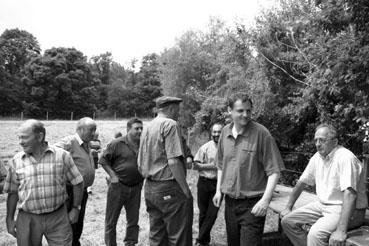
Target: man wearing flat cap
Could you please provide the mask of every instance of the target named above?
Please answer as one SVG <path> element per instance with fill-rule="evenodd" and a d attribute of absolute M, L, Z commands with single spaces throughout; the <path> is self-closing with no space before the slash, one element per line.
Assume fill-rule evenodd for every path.
<path fill-rule="evenodd" d="M 192 245 L 193 200 L 189 187 L 186 181 L 186 169 L 184 148 L 180 130 L 177 121 L 179 114 L 179 105 L 182 100 L 180 98 L 164 96 L 156 100 L 157 111 L 158 115 L 145 127 L 141 136 L 138 158 L 138 162 L 139 170 L 146 180 L 145 188 L 145 198 L 147 210 L 150 220 L 150 246 L 169 245 L 185 246 Z"/>

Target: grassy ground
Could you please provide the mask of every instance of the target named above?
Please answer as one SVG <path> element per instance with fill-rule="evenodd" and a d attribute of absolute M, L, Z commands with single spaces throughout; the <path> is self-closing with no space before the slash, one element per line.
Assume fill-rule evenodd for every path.
<path fill-rule="evenodd" d="M 96 178 L 87 205 L 84 228 L 81 240 L 82 245 L 91 246 L 99 246 L 104 244 L 104 224 L 107 186 L 105 180 L 106 174 L 100 167 L 96 174 Z M 5 162 L 21 149 L 18 143 L 16 132 L 21 123 L 20 121 L 0 121 L 0 158 Z M 52 144 L 62 137 L 74 133 L 76 122 L 66 121 L 45 121 L 46 131 L 46 139 Z M 97 121 L 102 146 L 105 147 L 109 141 L 113 139 L 114 133 L 119 130 L 125 132 L 126 121 Z M 15 239 L 6 232 L 5 218 L 6 210 L 6 194 L 0 194 L 0 246 L 11 245 L 16 245 Z M 222 206 L 217 220 L 212 232 L 212 241 L 214 246 L 221 246 L 226 245 L 226 237 L 224 219 L 224 207 Z M 142 198 L 139 226 L 140 226 L 139 245 L 144 246 L 149 245 L 148 239 L 149 229 L 149 220 L 143 197 Z M 196 171 L 189 171 L 187 179 L 194 197 L 194 211 L 193 238 L 197 238 L 198 228 L 198 211 L 196 197 L 196 185 L 198 176 Z M 125 232 L 125 213 L 123 209 L 117 228 L 117 237 L 118 245 L 124 245 L 123 240 Z M 276 230 L 276 216 L 269 212 L 267 218 L 265 229 L 266 232 Z"/>

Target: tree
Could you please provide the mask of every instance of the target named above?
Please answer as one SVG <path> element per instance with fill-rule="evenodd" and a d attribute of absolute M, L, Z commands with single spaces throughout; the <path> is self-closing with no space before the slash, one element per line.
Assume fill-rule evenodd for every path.
<path fill-rule="evenodd" d="M 94 76 L 88 63 L 86 58 L 83 53 L 73 48 L 65 48 L 61 47 L 46 50 L 43 56 L 32 59 L 25 67 L 25 76 L 23 80 L 26 90 L 27 95 L 24 105 L 26 112 L 31 115 L 38 116 L 46 111 L 50 112 L 58 117 L 68 117 L 70 112 L 74 112 L 75 117 L 80 117 L 92 114 L 96 110 L 96 106 L 97 93 L 96 88 L 100 83 L 99 78 Z"/>
<path fill-rule="evenodd" d="M 22 106 L 23 90 L 21 81 L 24 65 L 33 58 L 39 56 L 40 52 L 40 47 L 36 38 L 31 34 L 26 31 L 15 29 L 6 29 L 0 37 L 0 110 L 0 114 L 10 114 L 22 110 Z"/>

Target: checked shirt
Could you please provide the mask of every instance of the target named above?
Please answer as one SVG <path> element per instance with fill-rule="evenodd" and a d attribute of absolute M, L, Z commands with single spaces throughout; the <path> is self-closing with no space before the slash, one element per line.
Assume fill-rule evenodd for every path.
<path fill-rule="evenodd" d="M 66 182 L 69 181 L 73 186 L 84 181 L 72 159 L 68 152 L 56 147 L 48 146 L 44 152 L 41 159 L 38 163 L 31 154 L 30 156 L 23 151 L 16 154 L 10 163 L 8 173 L 5 181 L 4 188 L 4 193 L 18 193 L 19 201 L 19 209 L 29 213 L 40 214 L 52 212 L 62 206 L 67 198 L 66 187 Z"/>

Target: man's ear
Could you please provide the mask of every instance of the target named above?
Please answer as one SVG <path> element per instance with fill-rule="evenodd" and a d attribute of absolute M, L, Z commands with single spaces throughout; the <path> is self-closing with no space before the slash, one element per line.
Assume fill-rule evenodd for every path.
<path fill-rule="evenodd" d="M 40 141 L 40 144 L 43 140 L 45 136 L 44 137 L 44 133 L 41 132 L 37 134 L 37 139 L 39 143 Z"/>
<path fill-rule="evenodd" d="M 229 115 L 231 113 L 232 109 L 229 105 L 227 108 Z"/>

